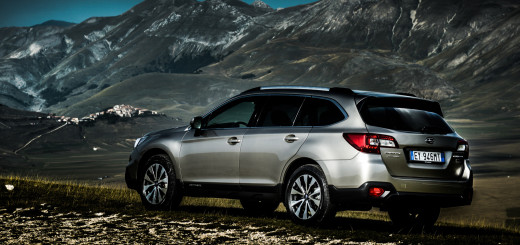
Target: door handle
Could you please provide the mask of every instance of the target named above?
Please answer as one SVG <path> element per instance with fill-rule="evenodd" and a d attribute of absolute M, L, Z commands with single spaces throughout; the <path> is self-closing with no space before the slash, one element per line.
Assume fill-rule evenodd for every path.
<path fill-rule="evenodd" d="M 237 144 L 241 142 L 241 140 L 236 137 L 232 137 L 228 139 L 227 143 L 231 145 L 233 145 Z"/>
<path fill-rule="evenodd" d="M 284 139 L 287 143 L 292 143 L 298 140 L 299 140 L 299 138 L 293 134 L 289 134 L 291 135 L 287 135 Z"/>

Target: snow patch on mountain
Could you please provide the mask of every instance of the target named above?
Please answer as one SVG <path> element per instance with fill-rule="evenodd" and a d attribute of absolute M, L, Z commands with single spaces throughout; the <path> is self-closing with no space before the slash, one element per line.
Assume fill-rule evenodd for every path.
<path fill-rule="evenodd" d="M 212 4 L 212 10 L 217 11 L 217 12 L 222 10 L 223 11 L 227 11 L 232 8 L 234 11 L 234 8 L 221 0 L 207 0 L 208 2 Z"/>
<path fill-rule="evenodd" d="M 42 48 L 42 46 L 41 46 L 37 43 L 32 43 L 29 47 L 29 56 L 33 56 L 38 53 L 39 53 Z"/>
<path fill-rule="evenodd" d="M 245 24 L 243 27 L 238 30 L 228 32 L 223 34 L 218 37 L 214 37 L 210 39 L 206 37 L 195 37 L 173 36 L 177 38 L 177 42 L 169 47 L 170 53 L 172 57 L 176 57 L 183 53 L 200 52 L 208 49 L 212 49 L 220 51 L 229 47 L 238 42 L 248 34 L 246 30 L 247 30 L 249 25 Z"/>
<path fill-rule="evenodd" d="M 456 58 L 449 62 L 447 65 L 448 68 L 454 68 L 465 62 L 468 58 L 468 55 L 463 53 L 464 54 L 459 54 Z"/>
<path fill-rule="evenodd" d="M 43 110 L 46 101 L 40 97 L 39 92 L 32 88 L 28 88 L 24 90 L 25 93 L 29 95 L 33 98 L 32 103 L 29 108 L 29 110 L 39 112 Z"/>
<path fill-rule="evenodd" d="M 65 35 L 64 38 L 64 39 L 66 46 L 66 53 L 69 54 L 72 52 L 72 49 L 74 45 L 74 41 L 72 39 Z"/>
<path fill-rule="evenodd" d="M 94 17 L 90 18 L 85 21 L 87 24 L 92 24 L 97 22 L 98 20 L 98 18 Z"/>
<path fill-rule="evenodd" d="M 24 58 L 28 56 L 33 56 L 38 53 L 41 49 L 42 47 L 37 43 L 32 43 L 27 49 L 13 52 L 9 56 L 10 59 L 19 59 Z"/>
<path fill-rule="evenodd" d="M 251 4 L 252 6 L 265 9 L 269 9 L 272 10 L 272 9 L 269 5 L 264 2 L 260 0 L 256 0 L 252 3 Z"/>
<path fill-rule="evenodd" d="M 100 41 L 95 43 L 88 48 L 88 50 L 90 50 L 92 55 L 91 60 L 92 63 L 99 61 L 105 57 L 111 50 L 112 52 L 111 46 L 111 42 L 105 39 L 105 40 Z"/>
<path fill-rule="evenodd" d="M 15 75 L 14 78 L 14 84 L 18 89 L 22 89 L 26 87 L 27 85 L 27 84 L 24 79 L 22 79 L 19 75 Z"/>
<path fill-rule="evenodd" d="M 138 26 L 134 26 L 130 28 L 123 37 L 119 38 L 118 41 L 120 43 L 127 38 L 128 38 L 128 37 L 137 27 Z"/>
<path fill-rule="evenodd" d="M 52 35 L 54 36 L 49 36 L 45 38 L 32 43 L 13 52 L 7 57 L 10 59 L 20 59 L 34 56 L 47 49 L 53 48 L 61 43 L 61 38 L 57 35 Z"/>
<path fill-rule="evenodd" d="M 411 27 L 409 36 L 411 36 L 411 32 L 414 30 L 416 30 L 424 28 L 426 24 L 427 23 L 423 21 L 421 22 L 420 23 L 417 17 L 417 11 L 420 7 L 422 0 L 419 0 L 418 4 L 416 8 L 417 9 L 410 10 L 410 17 L 412 21 L 412 29 Z"/>
<path fill-rule="evenodd" d="M 167 25 L 180 19 L 181 17 L 182 16 L 174 12 L 167 17 L 167 18 L 155 21 L 151 24 L 149 28 L 147 28 L 144 32 L 147 34 L 151 34 L 157 31 L 163 27 Z"/>
<path fill-rule="evenodd" d="M 116 27 L 118 26 L 107 25 L 101 30 L 97 30 L 90 33 L 86 35 L 84 35 L 84 38 L 91 42 L 94 42 L 101 39 L 105 37 L 105 35 Z"/>
<path fill-rule="evenodd" d="M 224 44 L 223 48 L 227 48 L 234 44 L 238 42 L 248 35 L 248 31 L 247 31 L 251 25 L 251 22 L 246 22 L 244 23 L 243 23 L 241 28 L 238 30 L 232 32 L 228 32 L 226 36 L 224 36 L 222 41 Z"/>
<path fill-rule="evenodd" d="M 17 73 L 15 68 L 9 64 L 3 63 L 0 67 L 1 72 L 0 73 L 0 90 L 3 94 L 7 94 L 15 97 L 29 104 L 28 109 L 35 111 L 38 111 L 42 109 L 45 101 L 39 98 L 39 92 L 34 88 L 37 84 L 34 84 L 35 77 L 30 73 L 27 72 L 23 73 Z M 11 89 L 16 89 L 14 91 Z"/>
<path fill-rule="evenodd" d="M 55 72 L 55 77 L 56 79 L 60 79 L 66 76 L 72 72 L 76 71 L 78 69 L 75 67 L 67 67 L 64 69 L 57 70 L 56 74 Z"/>

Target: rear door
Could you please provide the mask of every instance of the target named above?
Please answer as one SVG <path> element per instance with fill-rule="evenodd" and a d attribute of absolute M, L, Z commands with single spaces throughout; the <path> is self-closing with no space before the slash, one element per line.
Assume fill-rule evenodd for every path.
<path fill-rule="evenodd" d="M 364 121 L 366 122 L 368 133 L 388 135 L 394 137 L 398 144 L 398 148 L 381 148 L 381 156 L 390 174 L 399 177 L 412 177 L 442 179 L 448 179 L 452 180 L 460 178 L 464 169 L 464 159 L 457 150 L 458 143 L 462 139 L 447 123 L 441 116 L 440 108 L 436 102 L 410 99 L 403 100 L 398 98 L 394 99 L 385 98 L 383 104 L 381 100 L 372 100 L 364 104 L 360 111 Z"/>
<path fill-rule="evenodd" d="M 242 187 L 273 187 L 277 185 L 283 169 L 288 160 L 295 155 L 309 134 L 311 127 L 294 127 L 293 125 L 305 98 L 300 96 L 276 96 L 272 95 L 269 99 L 264 109 L 259 118 L 257 126 L 248 130 L 244 138 L 240 155 L 240 183 Z"/>

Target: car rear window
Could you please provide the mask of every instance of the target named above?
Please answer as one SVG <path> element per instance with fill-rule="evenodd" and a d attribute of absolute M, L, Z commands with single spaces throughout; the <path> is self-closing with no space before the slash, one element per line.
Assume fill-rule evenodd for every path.
<path fill-rule="evenodd" d="M 325 99 L 313 98 L 307 98 L 295 123 L 295 126 L 323 126 L 330 125 L 336 123 L 345 119 L 345 116 L 341 110 L 331 101 Z"/>
<path fill-rule="evenodd" d="M 258 126 L 263 127 L 288 126 L 292 126 L 296 116 L 301 106 L 304 99 L 303 97 L 293 96 L 271 96 L 261 115 L 259 119 Z"/>
<path fill-rule="evenodd" d="M 416 100 L 418 103 L 410 103 L 408 107 L 402 100 L 398 103 L 394 103 L 390 100 L 386 100 L 387 104 L 380 101 L 376 103 L 370 102 L 364 104 L 360 110 L 362 118 L 366 124 L 379 127 L 401 131 L 417 132 L 435 134 L 444 134 L 453 133 L 453 130 L 442 117 L 435 111 L 440 111 L 440 108 L 436 102 Z"/>

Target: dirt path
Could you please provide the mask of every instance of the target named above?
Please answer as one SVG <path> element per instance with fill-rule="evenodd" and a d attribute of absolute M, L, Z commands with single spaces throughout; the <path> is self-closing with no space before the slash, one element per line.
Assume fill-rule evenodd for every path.
<path fill-rule="evenodd" d="M 14 154 L 16 154 L 20 151 L 27 147 L 29 145 L 34 141 L 38 139 L 44 135 L 46 135 L 54 132 L 66 126 L 68 124 L 66 123 L 50 131 L 39 135 L 33 138 L 25 144 L 25 145 L 14 151 Z"/>
<path fill-rule="evenodd" d="M 171 220 L 159 217 L 151 217 L 120 214 L 91 213 L 86 215 L 74 212 L 64 213 L 57 212 L 55 208 L 42 203 L 40 207 L 21 209 L 11 212 L 0 210 L 0 244 L 33 244 L 37 243 L 50 244 L 60 243 L 73 244 L 189 244 L 222 244 L 226 243 L 237 244 L 378 244 L 373 242 L 354 242 L 346 240 L 332 239 L 317 239 L 309 235 L 292 235 L 288 229 L 269 226 L 258 226 L 250 225 L 246 226 L 235 224 L 222 224 L 202 222 L 188 219 L 180 220 Z"/>

